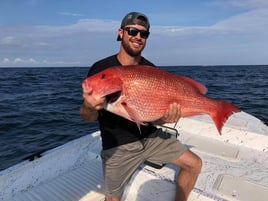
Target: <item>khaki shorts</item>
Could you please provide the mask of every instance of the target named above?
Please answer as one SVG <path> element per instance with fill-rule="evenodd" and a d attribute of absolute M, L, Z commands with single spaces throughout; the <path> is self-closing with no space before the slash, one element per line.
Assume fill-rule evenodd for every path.
<path fill-rule="evenodd" d="M 106 194 L 112 197 L 121 197 L 123 193 L 125 187 L 129 181 L 132 175 L 136 170 L 142 163 L 147 160 L 156 164 L 161 165 L 167 163 L 171 163 L 187 150 L 187 149 L 181 142 L 177 140 L 175 136 L 165 133 L 159 128 L 155 133 L 151 134 L 149 137 L 137 142 L 130 143 L 106 150 L 103 150 L 101 154 L 103 163 L 103 167 L 105 184 Z"/>

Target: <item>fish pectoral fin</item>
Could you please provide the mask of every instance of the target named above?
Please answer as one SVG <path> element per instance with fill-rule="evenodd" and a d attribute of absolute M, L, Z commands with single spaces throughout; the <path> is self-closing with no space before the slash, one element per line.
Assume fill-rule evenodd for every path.
<path fill-rule="evenodd" d="M 125 102 L 123 102 L 121 103 L 123 107 L 124 107 L 128 114 L 131 120 L 136 123 L 138 127 L 140 132 L 141 132 L 140 127 L 140 125 L 145 125 L 147 124 L 139 120 L 139 116 L 138 114 L 132 107 L 128 106 L 129 105 Z"/>

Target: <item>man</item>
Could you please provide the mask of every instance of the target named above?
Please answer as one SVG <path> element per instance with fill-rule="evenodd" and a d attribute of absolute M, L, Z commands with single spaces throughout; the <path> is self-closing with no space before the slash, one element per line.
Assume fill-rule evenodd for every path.
<path fill-rule="evenodd" d="M 84 88 L 83 91 L 84 102 L 80 110 L 81 116 L 87 121 L 94 121 L 98 119 L 101 133 L 103 150 L 101 154 L 103 162 L 103 166 L 106 194 L 105 201 L 120 201 L 125 187 L 136 169 L 146 160 L 160 165 L 162 164 L 171 163 L 181 168 L 177 180 L 176 201 L 186 201 L 195 184 L 202 165 L 201 159 L 185 147 L 173 136 L 168 135 L 155 127 L 154 124 L 172 123 L 178 121 L 180 117 L 180 107 L 175 103 L 171 104 L 169 109 L 163 117 L 157 121 L 148 123 L 146 126 L 141 125 L 141 133 L 135 123 L 124 118 L 104 110 L 104 106 L 109 99 L 116 98 L 116 94 L 96 100 L 89 95 L 89 89 Z M 126 65 L 149 65 L 154 66 L 151 62 L 140 55 L 146 44 L 146 41 L 150 33 L 149 30 L 150 26 L 148 18 L 143 14 L 135 12 L 131 12 L 123 18 L 120 29 L 118 31 L 118 36 L 117 40 L 121 42 L 119 53 L 97 62 L 89 69 L 88 77 L 105 69 L 113 66 Z"/>

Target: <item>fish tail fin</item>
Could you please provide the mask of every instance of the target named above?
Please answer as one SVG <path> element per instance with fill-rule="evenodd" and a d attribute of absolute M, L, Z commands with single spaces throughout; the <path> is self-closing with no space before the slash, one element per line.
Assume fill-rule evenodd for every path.
<path fill-rule="evenodd" d="M 217 108 L 216 108 L 211 116 L 215 124 L 220 135 L 221 135 L 221 131 L 224 124 L 227 120 L 233 113 L 240 112 L 241 110 L 236 106 L 232 104 L 228 103 L 224 101 L 218 101 Z"/>

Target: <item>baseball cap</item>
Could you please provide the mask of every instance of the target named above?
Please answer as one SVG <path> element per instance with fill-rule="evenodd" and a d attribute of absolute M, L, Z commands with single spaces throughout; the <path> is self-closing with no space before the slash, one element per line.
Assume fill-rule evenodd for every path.
<path fill-rule="evenodd" d="M 150 25 L 149 21 L 146 15 L 143 14 L 138 12 L 131 12 L 127 14 L 123 19 L 121 23 L 121 28 L 125 27 L 127 25 L 133 25 L 137 24 L 143 26 L 148 30 L 146 31 L 149 31 Z M 119 35 L 118 34 L 117 41 L 121 41 L 121 39 Z"/>

